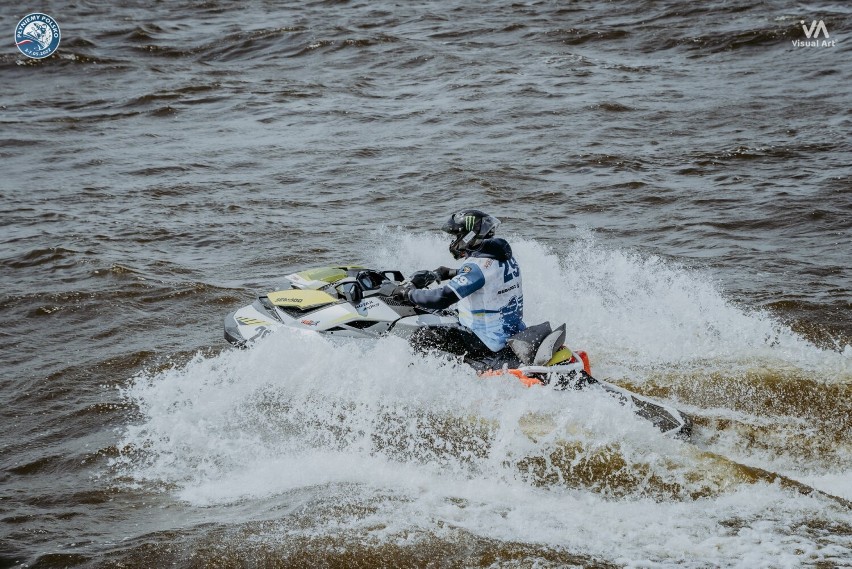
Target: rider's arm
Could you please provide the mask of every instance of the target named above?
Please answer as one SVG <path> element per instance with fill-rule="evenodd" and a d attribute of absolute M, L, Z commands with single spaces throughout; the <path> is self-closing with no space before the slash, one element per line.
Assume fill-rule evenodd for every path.
<path fill-rule="evenodd" d="M 466 263 L 459 270 L 457 275 L 445 285 L 436 289 L 412 289 L 408 295 L 409 300 L 415 304 L 426 308 L 443 309 L 448 307 L 483 287 L 485 283 L 485 278 L 479 266 L 474 263 Z"/>
<path fill-rule="evenodd" d="M 439 288 L 433 289 L 411 289 L 408 295 L 409 300 L 416 305 L 428 308 L 437 309 L 444 309 L 459 301 L 459 297 L 455 293 L 447 284 Z"/>

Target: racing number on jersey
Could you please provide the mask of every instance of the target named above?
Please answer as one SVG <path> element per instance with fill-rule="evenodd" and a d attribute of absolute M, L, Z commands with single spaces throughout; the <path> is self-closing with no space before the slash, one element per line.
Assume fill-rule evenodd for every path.
<path fill-rule="evenodd" d="M 509 260 L 503 263 L 504 273 L 504 284 L 515 278 L 520 276 L 520 270 L 518 265 L 514 258 L 510 258 Z"/>

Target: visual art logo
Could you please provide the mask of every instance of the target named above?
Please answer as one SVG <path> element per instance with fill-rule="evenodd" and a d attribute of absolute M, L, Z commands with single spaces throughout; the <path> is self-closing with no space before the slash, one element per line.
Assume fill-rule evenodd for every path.
<path fill-rule="evenodd" d="M 792 41 L 794 47 L 836 47 L 836 39 L 829 39 L 829 33 L 826 25 L 823 20 L 813 20 L 809 27 L 803 19 L 800 23 L 806 38 L 806 40 L 797 39 Z M 824 38 L 820 42 L 819 38 L 821 33 Z"/>
<path fill-rule="evenodd" d="M 807 27 L 804 20 L 800 21 L 802 25 L 803 30 L 807 38 L 810 39 L 813 37 L 815 39 L 819 37 L 820 31 L 823 33 L 825 38 L 829 38 L 829 34 L 825 25 L 823 21 L 821 20 L 817 22 L 816 20 L 812 21 L 810 28 Z"/>
<path fill-rule="evenodd" d="M 15 39 L 18 49 L 26 56 L 37 59 L 45 58 L 54 53 L 58 48 L 61 36 L 59 27 L 55 20 L 46 14 L 38 13 L 32 13 L 20 20 L 15 30 Z"/>

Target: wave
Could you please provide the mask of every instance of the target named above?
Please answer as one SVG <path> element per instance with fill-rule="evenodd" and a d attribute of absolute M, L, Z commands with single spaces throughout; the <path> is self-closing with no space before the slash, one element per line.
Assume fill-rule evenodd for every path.
<path fill-rule="evenodd" d="M 631 37 L 631 32 L 625 29 L 617 28 L 606 28 L 602 27 L 594 29 L 568 28 L 559 28 L 546 31 L 543 35 L 547 40 L 554 41 L 573 46 L 586 44 L 592 42 L 608 42 L 621 40 Z"/>
<path fill-rule="evenodd" d="M 764 47 L 778 49 L 780 45 L 786 47 L 792 39 L 801 39 L 802 35 L 801 28 L 797 26 L 787 26 L 773 29 L 760 28 L 732 31 L 721 31 L 711 34 L 693 35 L 669 34 L 659 44 L 655 44 L 658 49 L 685 48 L 691 52 L 699 51 L 715 53 Z"/>
<path fill-rule="evenodd" d="M 70 267 L 76 264 L 79 252 L 61 247 L 50 247 L 33 249 L 19 254 L 12 257 L 8 257 L 0 261 L 0 265 L 13 269 L 24 269 L 42 266 L 49 266 L 53 269 L 61 269 Z"/>
<path fill-rule="evenodd" d="M 404 464 L 427 473 L 443 472 L 462 481 L 483 477 L 502 484 L 543 486 L 566 485 L 611 497 L 626 496 L 681 500 L 721 493 L 740 483 L 773 480 L 769 475 L 744 477 L 742 468 L 698 455 L 690 445 L 662 437 L 656 429 L 601 393 L 530 390 L 512 382 L 477 379 L 472 371 L 431 358 L 419 361 L 402 339 L 389 338 L 368 346 L 354 342 L 338 344 L 321 338 L 282 333 L 246 352 L 228 352 L 212 357 L 199 356 L 184 367 L 139 376 L 124 393 L 145 419 L 128 427 L 121 447 L 125 449 L 113 466 L 138 480 L 179 485 L 181 497 L 194 502 L 226 502 L 290 490 L 308 482 L 303 478 L 270 478 L 257 485 L 244 483 L 254 470 L 267 471 L 284 462 L 314 456 L 321 464 L 339 460 L 365 460 L 391 477 L 394 464 Z M 309 483 L 363 482 L 362 473 L 332 471 L 312 476 Z M 382 366 L 373 365 L 380 353 Z"/>
<path fill-rule="evenodd" d="M 852 522 L 849 505 L 781 474 L 726 459 L 715 452 L 665 437 L 610 398 L 593 393 L 526 389 L 513 382 L 481 380 L 468 370 L 436 358 L 414 358 L 403 339 L 387 338 L 371 345 L 284 333 L 269 337 L 252 349 L 198 357 L 172 369 L 141 373 L 124 391 L 125 400 L 139 410 L 139 418 L 126 427 L 110 465 L 114 476 L 152 492 L 167 492 L 194 506 L 203 506 L 207 520 L 219 516 L 231 526 L 250 523 L 253 517 L 271 515 L 289 529 L 286 535 L 272 528 L 259 532 L 270 540 L 317 539 L 336 541 L 367 540 L 381 547 L 405 534 L 422 545 L 449 528 L 506 543 L 518 541 L 611 559 L 637 556 L 646 531 L 669 537 L 651 557 L 662 564 L 685 558 L 723 566 L 754 546 L 754 541 L 727 530 L 732 524 L 749 528 L 758 519 L 763 537 L 775 550 L 782 534 L 827 557 L 848 531 L 825 543 L 804 529 L 790 530 L 789 520 L 811 515 L 841 525 Z M 616 550 L 583 528 L 616 526 L 620 536 Z M 312 504 L 300 509 L 301 523 L 291 523 L 288 504 Z M 794 547 L 781 554 L 795 559 Z"/>

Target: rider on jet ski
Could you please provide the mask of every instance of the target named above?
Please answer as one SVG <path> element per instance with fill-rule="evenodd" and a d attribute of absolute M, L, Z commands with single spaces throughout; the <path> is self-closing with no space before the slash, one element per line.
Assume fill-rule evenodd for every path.
<path fill-rule="evenodd" d="M 435 348 L 462 356 L 475 367 L 494 367 L 494 362 L 510 355 L 505 343 L 510 337 L 526 328 L 523 319 L 523 297 L 521 271 L 507 240 L 493 237 L 501 221 L 481 210 L 467 209 L 454 213 L 441 229 L 455 237 L 448 248 L 454 258 L 466 260 L 458 270 L 441 266 L 434 271 L 420 271 L 412 276 L 410 284 L 397 287 L 393 295 L 429 309 L 444 309 L 457 303 L 460 327 L 456 328 L 423 328 L 412 334 L 411 343 L 417 348 L 426 350 Z M 449 280 L 439 289 L 421 289 L 432 282 Z"/>

